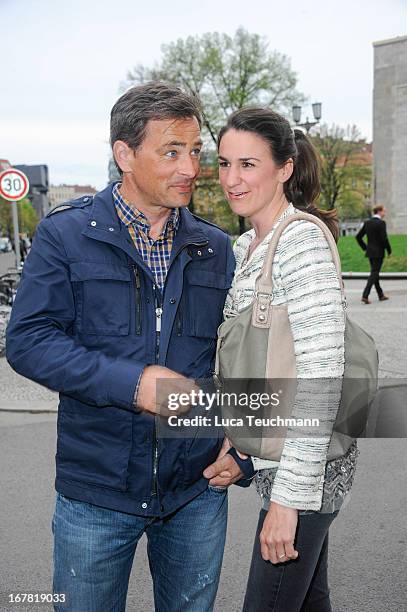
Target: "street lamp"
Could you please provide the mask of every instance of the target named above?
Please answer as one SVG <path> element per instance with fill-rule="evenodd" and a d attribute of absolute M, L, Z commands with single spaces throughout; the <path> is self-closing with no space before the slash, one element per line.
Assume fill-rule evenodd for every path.
<path fill-rule="evenodd" d="M 315 121 L 309 121 L 308 116 L 305 122 L 301 123 L 301 117 L 302 107 L 298 105 L 294 105 L 292 108 L 292 112 L 294 123 L 295 121 L 296 126 L 305 128 L 307 135 L 311 128 L 319 122 L 322 116 L 322 104 L 318 102 L 312 103 L 312 108 L 313 114 Z"/>

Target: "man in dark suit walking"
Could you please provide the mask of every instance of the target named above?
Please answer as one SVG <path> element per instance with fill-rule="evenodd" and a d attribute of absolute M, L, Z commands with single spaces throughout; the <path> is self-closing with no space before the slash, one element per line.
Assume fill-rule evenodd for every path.
<path fill-rule="evenodd" d="M 391 253 L 391 247 L 388 238 L 384 218 L 386 214 L 386 208 L 382 205 L 376 205 L 373 209 L 373 217 L 365 222 L 363 226 L 356 236 L 357 241 L 363 250 L 366 251 L 366 255 L 369 259 L 371 268 L 370 273 L 361 301 L 365 304 L 370 304 L 369 295 L 372 287 L 374 284 L 380 301 L 389 300 L 388 296 L 384 294 L 379 282 L 379 276 L 386 250 L 389 256 Z M 366 234 L 367 238 L 367 246 L 363 239 Z"/>

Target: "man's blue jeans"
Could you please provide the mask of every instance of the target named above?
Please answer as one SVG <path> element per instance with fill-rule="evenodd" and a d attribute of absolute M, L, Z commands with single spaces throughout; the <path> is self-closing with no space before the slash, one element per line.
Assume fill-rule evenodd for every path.
<path fill-rule="evenodd" d="M 218 585 L 223 555 L 227 522 L 227 492 L 211 487 L 166 519 L 162 520 L 141 517 L 106 509 L 87 503 L 72 500 L 58 494 L 53 522 L 54 544 L 54 593 L 66 593 L 66 604 L 56 604 L 54 609 L 59 612 L 124 612 L 129 578 L 137 543 L 144 532 L 148 539 L 148 554 L 154 589 L 155 608 L 156 612 L 208 612 L 212 611 Z"/>

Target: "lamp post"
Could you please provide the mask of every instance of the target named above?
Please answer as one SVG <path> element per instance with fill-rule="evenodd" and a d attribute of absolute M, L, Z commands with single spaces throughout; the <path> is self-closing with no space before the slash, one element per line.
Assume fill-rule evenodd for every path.
<path fill-rule="evenodd" d="M 292 108 L 292 113 L 295 124 L 299 127 L 305 128 L 307 134 L 309 133 L 311 128 L 317 124 L 320 120 L 322 116 L 322 104 L 318 102 L 314 102 L 312 106 L 313 115 L 315 120 L 313 121 L 309 121 L 308 116 L 305 122 L 301 123 L 301 117 L 302 107 L 298 105 L 294 105 Z"/>

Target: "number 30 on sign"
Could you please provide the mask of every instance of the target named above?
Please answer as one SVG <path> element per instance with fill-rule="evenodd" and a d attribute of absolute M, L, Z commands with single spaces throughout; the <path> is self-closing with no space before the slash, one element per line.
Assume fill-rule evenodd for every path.
<path fill-rule="evenodd" d="M 27 176 L 19 170 L 11 168 L 0 173 L 0 196 L 9 201 L 18 201 L 24 198 L 27 194 L 29 190 L 29 182 Z"/>

